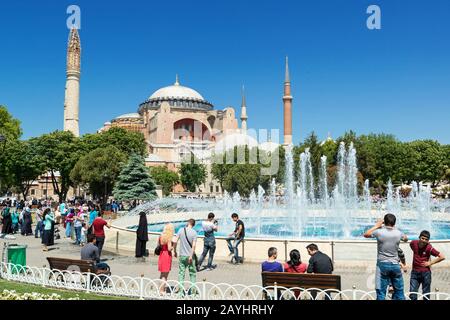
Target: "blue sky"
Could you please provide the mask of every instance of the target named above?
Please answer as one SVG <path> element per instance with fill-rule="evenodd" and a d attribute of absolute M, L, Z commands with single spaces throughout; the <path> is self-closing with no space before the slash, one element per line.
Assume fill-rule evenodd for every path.
<path fill-rule="evenodd" d="M 240 1 L 236 0 L 162 1 L 65 1 L 41 0 L 37 1 L 1 1 L 0 6 L 0 104 L 6 105 L 14 116 L 21 120 L 25 138 L 62 128 L 65 79 L 65 65 L 68 30 L 66 26 L 66 9 L 72 3 L 81 7 L 82 68 L 80 108 L 80 128 L 82 134 L 96 131 L 104 123 L 123 113 L 136 112 L 138 105 L 159 88 L 173 83 L 178 72 L 181 84 L 194 88 L 218 108 L 233 106 L 239 110 L 241 85 L 245 84 L 247 95 L 248 126 L 252 128 L 282 128 L 282 94 L 284 74 L 284 56 L 289 56 L 294 101 L 293 122 L 294 143 L 299 143 L 312 129 L 323 139 L 329 131 L 335 138 L 351 128 L 359 134 L 374 132 L 392 133 L 404 141 L 429 138 L 450 144 L 450 26 L 448 22 L 450 0 L 344 0 Z M 367 7 L 372 4 L 380 5 L 382 15 L 382 30 L 371 30 L 366 27 Z"/>

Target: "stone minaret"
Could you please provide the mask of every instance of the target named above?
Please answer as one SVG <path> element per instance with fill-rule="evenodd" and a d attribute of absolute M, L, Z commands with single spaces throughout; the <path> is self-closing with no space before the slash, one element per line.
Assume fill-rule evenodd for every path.
<path fill-rule="evenodd" d="M 288 57 L 286 57 L 286 69 L 285 73 L 284 92 L 283 100 L 284 110 L 284 145 L 288 145 L 292 144 L 292 105 L 291 86 L 289 74 Z"/>
<path fill-rule="evenodd" d="M 241 129 L 242 133 L 245 133 L 247 130 L 247 119 L 248 119 L 246 111 L 246 101 L 244 89 L 244 85 L 242 88 L 242 96 L 241 115 Z"/>
<path fill-rule="evenodd" d="M 79 85 L 80 75 L 81 53 L 81 47 L 80 40 L 77 29 L 73 28 L 70 33 L 67 54 L 67 72 L 65 92 L 64 113 L 64 131 L 70 131 L 77 137 L 79 137 Z"/>

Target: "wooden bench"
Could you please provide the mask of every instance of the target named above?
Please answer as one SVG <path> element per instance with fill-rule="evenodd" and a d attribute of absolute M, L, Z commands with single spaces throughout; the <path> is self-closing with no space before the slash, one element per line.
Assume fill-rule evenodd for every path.
<path fill-rule="evenodd" d="M 278 272 L 262 272 L 262 287 L 270 287 L 274 286 L 283 287 L 288 289 L 297 287 L 298 288 L 307 289 L 316 288 L 322 290 L 336 290 L 341 291 L 341 275 L 319 274 L 313 274 Z M 318 291 L 312 291 L 311 293 L 314 298 Z M 294 290 L 297 291 L 295 295 L 297 296 L 301 293 L 297 290 Z M 265 293 L 266 299 L 267 297 L 267 293 Z"/>
<path fill-rule="evenodd" d="M 60 270 L 68 270 L 69 267 L 74 267 L 68 271 L 77 271 L 82 273 L 86 272 L 97 273 L 96 265 L 93 261 L 83 260 L 78 260 L 62 258 L 51 257 L 47 257 L 49 264 L 49 268 L 53 270 L 55 269 Z"/>
<path fill-rule="evenodd" d="M 72 271 L 76 272 L 85 273 L 89 272 L 98 275 L 99 279 L 92 278 L 91 286 L 97 285 L 101 285 L 101 282 L 104 282 L 105 276 L 110 276 L 111 274 L 110 270 L 97 269 L 95 261 L 69 259 L 65 258 L 47 257 L 49 263 L 49 267 L 51 270 Z M 55 280 L 62 280 L 62 275 L 56 275 Z M 50 274 L 48 279 L 55 277 L 55 275 Z"/>

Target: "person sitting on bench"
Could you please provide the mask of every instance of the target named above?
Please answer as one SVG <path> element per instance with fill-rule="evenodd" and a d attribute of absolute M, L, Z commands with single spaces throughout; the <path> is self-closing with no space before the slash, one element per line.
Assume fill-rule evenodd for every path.
<path fill-rule="evenodd" d="M 81 250 L 81 260 L 90 260 L 95 262 L 96 263 L 97 273 L 108 273 L 110 269 L 109 265 L 103 262 L 100 262 L 99 250 L 97 246 L 95 246 L 95 244 L 96 238 L 94 234 L 88 234 L 87 237 L 87 244 L 82 247 Z"/>

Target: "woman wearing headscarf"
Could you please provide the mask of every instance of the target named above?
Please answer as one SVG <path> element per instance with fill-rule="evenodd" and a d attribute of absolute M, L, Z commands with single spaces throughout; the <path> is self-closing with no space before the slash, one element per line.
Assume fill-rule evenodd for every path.
<path fill-rule="evenodd" d="M 47 246 L 52 245 L 51 243 L 53 235 L 52 234 L 52 228 L 54 220 L 54 218 L 50 208 L 46 208 L 43 215 L 44 230 L 42 240 L 43 247 L 43 251 L 48 251 L 48 250 Z"/>
<path fill-rule="evenodd" d="M 10 208 L 7 205 L 2 211 L 1 216 L 2 214 L 2 221 L 3 225 L 2 232 L 4 234 L 9 234 L 13 233 L 12 226 L 12 221 Z"/>
<path fill-rule="evenodd" d="M 22 221 L 21 234 L 26 236 L 31 235 L 33 234 L 32 229 L 32 223 L 31 208 L 31 204 L 29 207 L 25 207 L 22 213 Z"/>
<path fill-rule="evenodd" d="M 138 228 L 136 233 L 137 235 L 135 252 L 136 254 L 136 258 L 141 258 L 145 255 L 146 249 L 146 244 L 148 241 L 148 225 L 147 221 L 146 214 L 145 212 L 140 212 L 140 218 Z"/>

